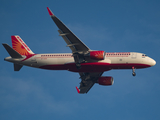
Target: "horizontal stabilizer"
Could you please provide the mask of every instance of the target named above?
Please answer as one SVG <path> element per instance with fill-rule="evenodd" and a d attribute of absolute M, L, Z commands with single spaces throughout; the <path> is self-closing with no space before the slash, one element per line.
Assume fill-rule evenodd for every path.
<path fill-rule="evenodd" d="M 14 64 L 14 71 L 19 71 L 22 67 L 24 65 Z"/>
<path fill-rule="evenodd" d="M 7 44 L 2 44 L 12 58 L 22 58 L 22 56 L 20 54 Z"/>

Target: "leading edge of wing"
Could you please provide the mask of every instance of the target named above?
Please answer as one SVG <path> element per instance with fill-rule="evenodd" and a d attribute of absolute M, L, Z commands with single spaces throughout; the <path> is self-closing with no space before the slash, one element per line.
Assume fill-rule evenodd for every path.
<path fill-rule="evenodd" d="M 48 7 L 47 8 L 48 12 L 50 16 L 57 26 L 61 31 L 60 33 L 59 31 L 60 35 L 60 36 L 64 37 L 62 38 L 66 37 L 65 42 L 67 38 L 68 42 L 66 42 L 68 47 L 73 46 L 74 48 L 75 49 L 71 49 L 73 53 L 76 52 L 86 52 L 90 50 L 82 41 L 69 30 L 69 28 L 67 28 L 65 24 L 58 19 Z"/>

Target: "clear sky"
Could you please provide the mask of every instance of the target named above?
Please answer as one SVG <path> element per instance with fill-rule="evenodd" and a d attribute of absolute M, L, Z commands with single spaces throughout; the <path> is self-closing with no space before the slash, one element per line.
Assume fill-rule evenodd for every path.
<path fill-rule="evenodd" d="M 107 87 L 95 84 L 92 89 L 86 94 L 78 95 L 75 86 L 79 86 L 80 81 L 79 74 L 66 71 L 51 71 L 26 67 L 25 66 L 18 72 L 13 71 L 13 64 L 8 62 L 4 61 L 5 57 L 9 56 L 1 44 L 0 51 L 0 120 L 58 120 L 62 119 L 67 120 L 86 120 L 90 119 L 95 120 L 99 119 L 104 120 L 160 120 L 160 110 L 160 65 L 160 52 L 160 4 L 159 0 L 109 0 L 53 0 L 0 0 L 0 42 L 11 44 L 11 35 L 20 35 L 21 37 L 32 50 L 35 53 L 66 53 L 71 52 L 62 38 L 58 34 L 58 29 L 50 17 L 46 8 L 49 7 L 55 15 L 69 27 L 71 31 L 83 41 L 90 49 L 97 50 L 104 50 L 107 52 L 141 52 L 156 60 L 157 64 L 153 67 L 145 69 L 136 70 L 137 76 L 135 77 L 132 76 L 132 70 L 114 70 L 103 73 L 103 76 L 112 76 L 114 79 L 114 85 Z"/>

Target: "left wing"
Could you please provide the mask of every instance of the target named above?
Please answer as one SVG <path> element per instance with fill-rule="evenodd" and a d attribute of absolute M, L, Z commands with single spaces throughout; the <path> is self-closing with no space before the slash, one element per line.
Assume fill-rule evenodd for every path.
<path fill-rule="evenodd" d="M 88 51 L 89 50 L 90 50 L 83 42 L 68 29 L 57 17 L 53 14 L 51 10 L 47 7 L 48 12 L 52 19 L 60 30 L 58 30 L 58 31 L 63 38 L 67 44 L 67 46 L 71 48 L 73 54 L 74 53 L 81 52 L 83 53 Z"/>
<path fill-rule="evenodd" d="M 103 73 L 104 72 L 102 72 L 98 73 L 79 73 L 80 75 L 81 81 L 79 89 L 76 87 L 76 88 L 78 92 L 79 93 L 84 94 L 82 93 L 87 93 L 96 82 L 97 84 L 97 82 L 99 78 L 99 76 L 100 78 Z"/>
<path fill-rule="evenodd" d="M 62 22 L 53 14 L 51 10 L 47 7 L 48 12 L 52 19 L 55 23 L 59 29 L 58 31 L 67 44 L 68 48 L 69 46 L 72 51 L 76 65 L 77 69 L 80 69 L 81 67 L 80 63 L 86 62 L 85 61 L 84 55 L 88 53 L 90 50 L 83 42 L 68 29 L 63 23 L 64 22 Z"/>

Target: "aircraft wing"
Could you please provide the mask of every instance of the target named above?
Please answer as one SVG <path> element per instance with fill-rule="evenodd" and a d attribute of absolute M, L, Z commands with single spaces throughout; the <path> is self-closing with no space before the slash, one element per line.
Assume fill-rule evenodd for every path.
<path fill-rule="evenodd" d="M 63 38 L 67 44 L 68 48 L 69 46 L 70 48 L 71 49 L 73 54 L 76 53 L 84 53 L 88 51 L 89 50 L 90 50 L 85 44 L 70 31 L 57 17 L 53 14 L 51 10 L 47 7 L 47 9 L 49 13 L 49 14 L 59 29 L 58 31 Z"/>
<path fill-rule="evenodd" d="M 48 10 L 50 16 L 55 23 L 59 29 L 58 31 L 60 35 L 64 39 L 67 44 L 67 45 L 72 51 L 76 65 L 77 69 L 80 69 L 81 67 L 80 63 L 83 63 L 85 61 L 84 56 L 84 54 L 87 54 L 90 49 L 76 36 L 62 23 L 64 22 L 62 22 L 53 14 L 51 10 L 47 7 L 47 11 Z M 81 81 L 79 89 L 76 87 L 78 92 L 81 93 L 87 93 L 91 88 L 97 81 L 99 78 L 103 73 L 103 72 L 99 73 L 79 73 L 80 75 Z"/>
<path fill-rule="evenodd" d="M 79 73 L 80 75 L 81 81 L 79 89 L 76 87 L 76 88 L 78 92 L 79 93 L 84 94 L 82 93 L 87 93 L 98 80 L 99 78 L 103 73 L 104 72 L 101 72 L 97 73 Z"/>

